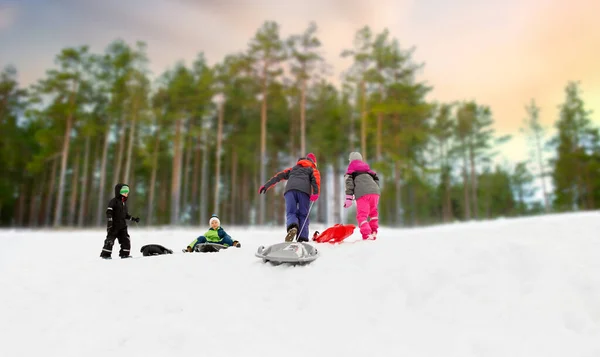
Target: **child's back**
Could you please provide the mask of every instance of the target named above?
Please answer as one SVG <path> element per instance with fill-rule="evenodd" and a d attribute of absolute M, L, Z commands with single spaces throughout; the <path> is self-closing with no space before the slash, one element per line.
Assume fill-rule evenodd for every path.
<path fill-rule="evenodd" d="M 378 228 L 378 207 L 380 192 L 379 179 L 376 174 L 362 158 L 361 154 L 357 152 L 352 152 L 349 156 L 350 162 L 345 174 L 345 188 L 346 200 L 344 205 L 345 209 L 351 206 L 354 198 L 357 203 L 357 208 L 356 219 L 363 239 L 376 239 Z"/>
<path fill-rule="evenodd" d="M 367 194 L 381 194 L 379 183 L 379 180 L 376 173 L 370 169 L 369 165 L 363 161 L 359 160 L 352 160 L 349 165 L 346 172 L 346 195 L 354 195 L 355 199 L 358 199 Z"/>

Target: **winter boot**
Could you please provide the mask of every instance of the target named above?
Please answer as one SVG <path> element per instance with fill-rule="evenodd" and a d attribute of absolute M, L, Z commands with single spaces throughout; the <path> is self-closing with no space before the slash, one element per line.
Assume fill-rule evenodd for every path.
<path fill-rule="evenodd" d="M 241 245 L 239 241 L 235 240 L 235 242 L 234 240 L 232 246 L 239 248 L 241 248 Z"/>
<path fill-rule="evenodd" d="M 187 247 L 183 249 L 182 248 L 182 252 L 186 253 L 187 252 L 191 252 L 193 251 L 191 247 L 187 246 L 189 247 Z"/>
<path fill-rule="evenodd" d="M 286 242 L 290 242 L 293 241 L 298 231 L 296 227 L 292 227 L 288 230 L 286 238 L 285 239 Z"/>
<path fill-rule="evenodd" d="M 312 240 L 315 241 L 319 234 L 319 231 L 315 231 L 313 235 Z"/>
<path fill-rule="evenodd" d="M 366 237 L 362 239 L 364 240 L 376 240 L 376 234 L 377 233 L 373 232 L 371 233 Z"/>

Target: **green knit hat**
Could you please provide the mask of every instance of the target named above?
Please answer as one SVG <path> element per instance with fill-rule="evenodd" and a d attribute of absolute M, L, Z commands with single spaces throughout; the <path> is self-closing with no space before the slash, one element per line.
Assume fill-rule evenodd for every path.
<path fill-rule="evenodd" d="M 125 185 L 123 186 L 122 186 L 120 190 L 120 194 L 128 194 L 129 192 L 129 187 Z"/>

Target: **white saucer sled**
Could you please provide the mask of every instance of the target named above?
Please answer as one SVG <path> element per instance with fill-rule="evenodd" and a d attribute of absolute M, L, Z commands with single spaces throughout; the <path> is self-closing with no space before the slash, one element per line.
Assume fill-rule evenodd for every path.
<path fill-rule="evenodd" d="M 320 255 L 317 249 L 308 243 L 300 242 L 285 242 L 274 244 L 266 248 L 264 246 L 260 246 L 255 254 L 255 256 L 262 259 L 264 263 L 269 262 L 274 265 L 278 265 L 284 263 L 295 265 L 297 264 L 304 265 L 316 260 Z"/>

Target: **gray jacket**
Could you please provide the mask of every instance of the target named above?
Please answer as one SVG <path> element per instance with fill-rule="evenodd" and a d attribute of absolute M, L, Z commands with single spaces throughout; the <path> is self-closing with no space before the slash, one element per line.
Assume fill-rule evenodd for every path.
<path fill-rule="evenodd" d="M 317 169 L 315 164 L 311 160 L 302 158 L 297 163 L 295 166 L 286 169 L 280 172 L 268 180 L 264 185 L 265 189 L 269 189 L 282 180 L 287 180 L 286 186 L 283 194 L 291 190 L 295 190 L 303 192 L 310 196 L 313 194 L 320 194 L 320 173 Z"/>
<path fill-rule="evenodd" d="M 354 195 L 356 200 L 365 195 L 370 194 L 381 194 L 381 191 L 378 178 L 376 173 L 370 169 L 369 165 L 362 161 L 358 160 L 354 160 L 349 165 L 345 175 L 345 195 Z"/>

